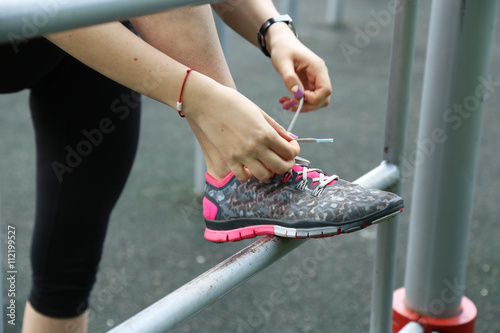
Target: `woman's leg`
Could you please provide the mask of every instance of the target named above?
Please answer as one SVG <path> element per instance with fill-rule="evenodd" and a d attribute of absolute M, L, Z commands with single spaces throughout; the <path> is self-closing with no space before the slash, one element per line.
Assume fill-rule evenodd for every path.
<path fill-rule="evenodd" d="M 83 333 L 87 332 L 87 327 L 88 311 L 86 311 L 82 314 L 76 317 L 67 319 L 59 319 L 43 315 L 35 310 L 28 301 L 25 307 L 23 322 L 22 332 L 31 333 L 31 332 L 44 333 Z"/>
<path fill-rule="evenodd" d="M 32 88 L 30 102 L 35 133 L 37 157 L 37 202 L 31 252 L 33 282 L 25 317 L 23 332 L 51 332 L 50 328 L 60 328 L 56 332 L 84 332 L 90 291 L 95 281 L 110 214 L 125 184 L 135 156 L 140 124 L 140 96 L 90 69 L 67 55 L 55 69 Z"/>

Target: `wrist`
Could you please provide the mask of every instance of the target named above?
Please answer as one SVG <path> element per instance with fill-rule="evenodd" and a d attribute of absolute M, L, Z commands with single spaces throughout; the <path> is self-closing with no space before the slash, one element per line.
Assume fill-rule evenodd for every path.
<path fill-rule="evenodd" d="M 185 116 L 185 117 L 196 121 L 199 117 L 212 111 L 206 106 L 212 104 L 212 99 L 216 96 L 221 96 L 221 89 L 226 88 L 209 77 L 194 70 L 190 74 L 185 84 L 182 96 L 182 112 Z"/>
<path fill-rule="evenodd" d="M 269 28 L 265 38 L 266 44 L 266 49 L 269 53 L 269 57 L 271 57 L 273 49 L 279 48 L 282 43 L 288 43 L 292 40 L 294 41 L 298 40 L 296 34 L 289 27 L 285 22 L 280 22 L 275 24 L 274 24 Z"/>
<path fill-rule="evenodd" d="M 260 28 L 257 34 L 258 44 L 261 50 L 266 56 L 271 57 L 271 41 L 274 37 L 270 36 L 283 35 L 288 37 L 293 36 L 294 38 L 298 37 L 294 27 L 293 22 L 289 15 L 278 15 L 280 16 L 275 16 L 265 21 Z"/>

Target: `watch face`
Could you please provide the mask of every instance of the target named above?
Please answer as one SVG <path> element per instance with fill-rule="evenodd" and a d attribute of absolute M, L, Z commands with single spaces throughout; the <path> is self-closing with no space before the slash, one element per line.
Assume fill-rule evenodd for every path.
<path fill-rule="evenodd" d="M 288 20 L 288 25 L 295 35 L 297 38 L 298 36 L 298 35 L 294 26 L 294 24 L 292 20 L 290 20 L 289 22 Z"/>

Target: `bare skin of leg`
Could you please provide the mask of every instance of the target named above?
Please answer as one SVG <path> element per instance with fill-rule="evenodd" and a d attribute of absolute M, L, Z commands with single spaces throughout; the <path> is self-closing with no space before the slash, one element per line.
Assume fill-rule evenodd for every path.
<path fill-rule="evenodd" d="M 78 317 L 66 319 L 57 319 L 43 315 L 34 309 L 28 301 L 25 308 L 23 323 L 22 333 L 87 333 L 87 325 L 88 311 Z"/>
<path fill-rule="evenodd" d="M 228 67 L 218 38 L 213 16 L 209 5 L 178 9 L 167 12 L 130 20 L 143 39 L 161 51 L 187 66 L 193 68 L 197 71 L 208 76 L 222 84 L 232 88 L 236 88 Z M 208 172 L 212 177 L 219 180 L 225 177 L 231 170 L 219 151 L 208 139 L 201 129 L 193 122 L 188 120 L 189 124 L 199 143 L 203 152 Z"/>

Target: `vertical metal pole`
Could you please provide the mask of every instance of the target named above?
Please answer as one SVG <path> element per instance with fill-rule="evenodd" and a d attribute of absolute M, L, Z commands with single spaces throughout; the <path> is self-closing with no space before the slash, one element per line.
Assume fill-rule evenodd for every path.
<path fill-rule="evenodd" d="M 299 32 L 300 32 L 300 27 L 299 22 L 300 18 L 299 11 L 299 0 L 283 0 L 280 4 L 280 11 L 284 14 L 289 14 L 290 16 L 293 20 Z"/>
<path fill-rule="evenodd" d="M 2 306 L 0 310 L 0 333 L 4 333 L 3 318 L 4 314 L 3 310 L 3 297 L 1 299 L 2 301 L 0 305 Z M 3 296 L 3 278 L 4 278 L 3 273 L 3 265 L 0 265 L 1 266 L 0 271 L 0 293 L 1 291 Z M 3 230 L 1 231 L 5 231 L 3 224 L 1 223 L 2 221 L 2 198 L 0 193 L 0 226 Z M 3 247 L 4 245 L 0 236 L 0 263 L 2 262 L 3 256 Z"/>
<path fill-rule="evenodd" d="M 392 45 L 387 112 L 385 135 L 384 160 L 401 168 L 403 160 L 407 126 L 408 110 L 414 53 L 416 28 L 417 24 L 418 0 L 399 0 L 395 3 L 394 12 L 394 29 Z M 378 226 L 377 235 L 376 251 L 373 276 L 370 327 L 370 333 L 386 333 L 391 331 L 392 302 L 396 261 L 397 218 Z M 400 182 L 389 190 L 400 193 Z"/>
<path fill-rule="evenodd" d="M 325 20 L 327 24 L 336 25 L 340 24 L 342 20 L 342 17 L 345 5 L 345 1 L 343 0 L 328 0 L 326 5 L 325 14 Z"/>
<path fill-rule="evenodd" d="M 194 144 L 194 186 L 193 191 L 194 189 L 194 194 L 198 195 L 202 195 L 204 192 L 205 181 L 206 165 L 204 158 L 203 152 L 195 136 L 193 134 Z"/>
<path fill-rule="evenodd" d="M 200 195 L 204 193 L 205 179 L 205 174 L 207 170 L 203 152 L 195 136 L 194 138 L 194 166 L 193 170 L 194 174 L 194 186 L 193 190 L 196 195 Z M 224 55 L 227 60 L 228 58 L 229 28 L 218 15 L 214 15 L 214 20 L 219 38 Z"/>
<path fill-rule="evenodd" d="M 414 161 L 416 167 L 412 206 L 405 282 L 406 292 L 405 304 L 412 311 L 424 316 L 436 318 L 449 318 L 459 315 L 465 288 L 465 274 L 468 244 L 481 129 L 483 101 L 490 96 L 495 88 L 488 81 L 488 67 L 497 0 L 482 0 L 442 1 L 433 1 L 432 7 L 428 46 L 417 148 Z"/>

